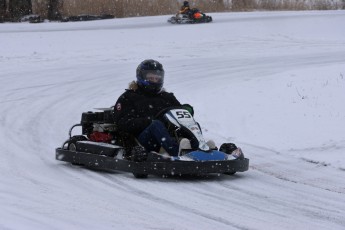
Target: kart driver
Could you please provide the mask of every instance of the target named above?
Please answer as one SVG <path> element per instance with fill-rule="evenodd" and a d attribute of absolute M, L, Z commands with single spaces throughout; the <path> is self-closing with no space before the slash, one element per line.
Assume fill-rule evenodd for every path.
<path fill-rule="evenodd" d="M 191 11 L 189 4 L 189 2 L 188 1 L 184 1 L 183 5 L 182 5 L 180 10 L 179 13 L 180 14 L 184 14 L 189 15 L 190 9 Z"/>
<path fill-rule="evenodd" d="M 171 156 L 178 156 L 180 149 L 186 149 L 191 148 L 189 140 L 185 138 L 181 141 L 179 146 L 177 142 L 171 137 L 162 121 L 158 120 L 155 120 L 155 116 L 162 110 L 169 107 L 177 106 L 181 106 L 181 104 L 176 98 L 173 93 L 166 92 L 163 87 L 164 79 L 164 70 L 162 64 L 155 60 L 149 59 L 140 63 L 136 70 L 136 76 L 137 80 L 130 83 L 128 88 L 118 99 L 114 108 L 114 118 L 119 130 L 133 135 L 144 148 L 148 151 L 152 151 L 159 152 L 161 147 Z M 187 110 L 193 115 L 193 108 L 189 105 L 184 105 Z"/>
<path fill-rule="evenodd" d="M 189 18 L 194 19 L 192 18 L 196 19 L 200 19 L 202 16 L 202 15 L 199 11 L 199 10 L 195 8 L 196 9 L 190 9 L 189 3 L 188 1 L 184 1 L 183 6 L 181 6 L 181 8 L 178 14 L 176 15 L 181 14 L 183 14 L 188 16 Z"/>

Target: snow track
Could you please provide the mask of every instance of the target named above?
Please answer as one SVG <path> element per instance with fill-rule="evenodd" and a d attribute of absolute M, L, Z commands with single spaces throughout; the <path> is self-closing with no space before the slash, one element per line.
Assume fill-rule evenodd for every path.
<path fill-rule="evenodd" d="M 276 12 L 212 14 L 214 23 L 195 25 L 171 25 L 165 22 L 169 16 L 120 19 L 74 23 L 15 24 L 7 23 L 0 25 L 0 58 L 0 143 L 1 149 L 0 172 L 0 229 L 215 229 L 345 229 L 345 171 L 344 144 L 345 114 L 343 103 L 345 96 L 345 32 L 343 11 L 321 12 Z M 218 145 L 224 142 L 234 142 L 241 146 L 250 161 L 250 171 L 229 176 L 225 175 L 211 175 L 204 177 L 173 177 L 163 178 L 151 176 L 143 180 L 136 179 L 129 173 L 102 171 L 74 166 L 54 160 L 54 150 L 66 140 L 69 128 L 80 121 L 81 113 L 95 108 L 112 106 L 130 81 L 134 79 L 136 65 L 148 57 L 162 61 L 166 71 L 165 87 L 174 93 L 181 102 L 193 104 L 196 113 L 195 118 L 201 123 L 205 137 L 215 139 Z"/>

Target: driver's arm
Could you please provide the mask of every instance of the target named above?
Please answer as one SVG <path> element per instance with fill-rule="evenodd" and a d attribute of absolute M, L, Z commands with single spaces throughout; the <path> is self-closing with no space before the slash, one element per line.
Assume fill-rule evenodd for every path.
<path fill-rule="evenodd" d="M 152 118 L 148 116 L 149 117 L 138 117 L 138 115 L 131 101 L 127 96 L 126 94 L 123 94 L 118 100 L 115 105 L 114 110 L 114 119 L 117 126 L 120 131 L 126 132 L 131 134 L 135 136 L 139 135 L 145 128 L 151 124 L 152 120 Z"/>

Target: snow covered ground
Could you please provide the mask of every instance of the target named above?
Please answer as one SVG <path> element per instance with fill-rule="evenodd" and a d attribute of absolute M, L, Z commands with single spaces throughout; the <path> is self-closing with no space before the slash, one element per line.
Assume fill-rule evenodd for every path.
<path fill-rule="evenodd" d="M 345 11 L 213 13 L 214 23 L 195 25 L 171 25 L 165 22 L 169 16 L 133 18 L 71 23 L 16 24 L 6 23 L 0 26 L 0 229 L 202 229 L 345 229 L 345 223 L 345 23 Z M 163 178 L 151 176 L 143 180 L 136 179 L 129 173 L 89 170 L 55 160 L 55 149 L 67 139 L 70 126 L 79 122 L 81 113 L 95 108 L 112 106 L 130 81 L 134 79 L 136 66 L 146 58 L 158 59 L 164 65 L 166 72 L 165 89 L 174 92 L 180 102 L 192 104 L 196 113 L 195 118 L 202 125 L 206 138 L 213 138 L 218 145 L 224 142 L 234 142 L 241 146 L 250 161 L 250 170 L 233 176 L 219 175 L 197 178 Z"/>

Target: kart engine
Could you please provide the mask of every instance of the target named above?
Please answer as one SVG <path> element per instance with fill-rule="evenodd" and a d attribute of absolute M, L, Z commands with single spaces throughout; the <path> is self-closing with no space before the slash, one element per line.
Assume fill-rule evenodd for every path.
<path fill-rule="evenodd" d="M 99 142 L 109 143 L 113 143 L 115 142 L 114 138 L 116 137 L 112 134 L 116 131 L 116 125 L 114 124 L 113 117 L 113 112 L 112 108 L 107 110 L 102 111 L 104 112 L 90 112 L 92 111 L 82 113 L 81 121 L 82 129 L 82 134 L 87 136 L 88 137 L 90 141 Z"/>

